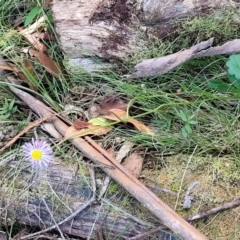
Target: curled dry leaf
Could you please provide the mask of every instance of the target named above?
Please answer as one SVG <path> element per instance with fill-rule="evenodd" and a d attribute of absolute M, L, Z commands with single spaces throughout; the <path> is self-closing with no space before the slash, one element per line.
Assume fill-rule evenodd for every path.
<path fill-rule="evenodd" d="M 46 123 L 42 123 L 41 126 L 42 129 L 47 132 L 53 137 L 57 140 L 61 140 L 62 139 L 62 135 L 56 130 L 53 124 L 49 122 L 44 122 Z"/>
<path fill-rule="evenodd" d="M 19 72 L 19 69 L 14 65 L 10 63 L 5 61 L 1 56 L 0 59 L 0 69 L 5 70 L 13 71 L 15 73 Z"/>
<path fill-rule="evenodd" d="M 128 106 L 128 104 L 127 104 L 117 96 L 106 96 L 102 103 L 99 105 L 95 104 L 90 107 L 88 111 L 89 113 L 92 117 L 96 117 L 99 115 L 105 115 L 110 113 L 108 112 L 112 109 L 119 109 L 125 111 L 127 110 Z"/>
<path fill-rule="evenodd" d="M 123 164 L 124 167 L 132 173 L 132 175 L 136 177 L 137 178 L 139 178 L 141 174 L 142 170 L 143 160 L 142 156 L 140 155 L 138 151 L 134 151 L 133 153 L 126 158 Z"/>
<path fill-rule="evenodd" d="M 39 37 L 35 34 L 25 33 L 25 32 L 22 28 L 18 27 L 18 29 L 19 33 L 23 35 L 29 43 L 33 45 L 34 48 L 42 52 L 47 51 L 47 47 L 42 43 L 40 41 Z"/>
<path fill-rule="evenodd" d="M 134 125 L 136 129 L 143 133 L 154 136 L 155 135 L 153 131 L 148 127 L 144 124 L 137 120 L 130 117 L 125 111 L 118 109 L 112 109 L 108 112 L 110 112 L 110 114 L 107 114 L 102 117 L 104 117 L 110 120 L 117 121 L 129 122 L 130 123 Z"/>
<path fill-rule="evenodd" d="M 104 135 L 111 131 L 112 129 L 112 127 L 106 127 L 94 126 L 90 124 L 89 123 L 88 128 L 84 129 L 78 130 L 73 126 L 70 126 L 66 132 L 65 137 L 65 138 L 70 139 L 71 139 L 82 136 L 93 135 L 99 136 Z"/>
<path fill-rule="evenodd" d="M 25 68 L 25 72 L 26 71 L 34 76 L 35 76 L 34 69 L 33 65 L 31 61 L 27 59 L 24 59 L 22 63 L 24 68 Z M 37 91 L 37 87 L 30 81 L 29 81 L 27 76 L 22 72 L 20 72 L 17 74 L 19 78 L 27 84 L 28 84 L 29 88 L 35 91 Z"/>
<path fill-rule="evenodd" d="M 12 71 L 15 74 L 23 81 L 29 85 L 30 89 L 36 90 L 36 87 L 29 81 L 28 80 L 24 73 L 19 70 L 14 64 L 6 62 L 3 58 L 0 58 L 0 69 Z M 28 60 L 23 60 L 23 64 L 25 67 L 27 71 L 32 72 L 33 70 L 33 66 L 29 64 L 31 64 L 31 62 L 28 63 Z"/>
<path fill-rule="evenodd" d="M 4 70 L 8 70 L 13 72 L 18 73 L 19 70 L 18 69 L 15 65 L 9 64 L 5 62 L 6 63 L 1 63 L 0 61 L 0 69 Z"/>
<path fill-rule="evenodd" d="M 56 77 L 59 77 L 59 71 L 56 63 L 44 53 L 42 52 L 40 52 L 31 48 L 29 51 L 33 56 L 35 56 L 45 69 L 51 74 Z"/>
<path fill-rule="evenodd" d="M 47 32 L 43 32 L 41 33 L 33 33 L 32 35 L 35 37 L 42 39 L 49 40 L 53 40 L 54 38 L 55 37 L 51 34 Z"/>
<path fill-rule="evenodd" d="M 103 101 L 103 103 L 98 106 L 100 107 L 96 110 L 98 114 L 103 115 L 108 114 L 110 110 L 115 109 L 119 109 L 125 111 L 127 110 L 128 104 L 124 103 L 121 99 L 116 96 L 107 96 Z"/>
<path fill-rule="evenodd" d="M 121 162 L 124 158 L 125 158 L 132 148 L 134 144 L 133 143 L 129 141 L 125 141 L 122 145 L 119 151 L 118 151 L 116 155 L 116 159 L 120 164 Z"/>
<path fill-rule="evenodd" d="M 115 152 L 113 148 L 111 147 L 112 148 L 108 148 L 106 151 L 110 156 L 114 158 L 115 154 Z"/>
<path fill-rule="evenodd" d="M 26 28 L 22 30 L 21 31 L 20 33 L 24 35 L 31 34 L 39 30 L 40 29 L 44 28 L 46 26 L 45 22 L 47 21 L 47 16 L 43 16 L 41 17 L 32 24 L 30 25 Z"/>
<path fill-rule="evenodd" d="M 73 125 L 77 130 L 88 128 L 89 124 L 88 122 L 82 121 L 78 119 L 75 119 Z"/>
<path fill-rule="evenodd" d="M 135 119 L 130 119 L 127 121 L 134 125 L 136 129 L 143 133 L 147 133 L 146 134 L 154 136 L 156 134 L 151 129 L 141 122 Z"/>

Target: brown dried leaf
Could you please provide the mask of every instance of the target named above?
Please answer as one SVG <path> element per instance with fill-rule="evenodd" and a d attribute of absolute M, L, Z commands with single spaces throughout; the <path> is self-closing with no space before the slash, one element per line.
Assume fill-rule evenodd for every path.
<path fill-rule="evenodd" d="M 109 148 L 105 151 L 112 157 L 116 156 L 115 155 L 115 152 L 113 148 L 111 148 L 113 147 Z"/>
<path fill-rule="evenodd" d="M 100 107 L 96 110 L 98 114 L 103 115 L 108 114 L 111 109 L 119 109 L 125 111 L 127 110 L 128 104 L 124 103 L 121 99 L 116 96 L 107 96 L 103 101 L 103 103 L 98 106 Z"/>
<path fill-rule="evenodd" d="M 131 150 L 134 144 L 133 143 L 129 141 L 125 141 L 121 146 L 121 147 L 117 153 L 116 155 L 116 159 L 120 164 L 122 161 L 127 155 Z"/>
<path fill-rule="evenodd" d="M 7 70 L 15 72 L 18 72 L 18 70 L 13 64 L 12 66 L 9 64 L 5 63 L 1 64 L 3 63 L 0 63 L 0 69 Z"/>
<path fill-rule="evenodd" d="M 97 113 L 101 115 L 104 114 L 104 115 L 109 113 L 110 110 L 115 109 L 119 109 L 125 111 L 127 110 L 127 107 L 128 105 L 124 103 L 106 103 L 108 104 L 103 104 L 99 106 L 99 109 L 97 109 Z"/>
<path fill-rule="evenodd" d="M 111 109 L 108 113 L 103 115 L 104 118 L 115 121 L 120 121 L 127 122 L 129 117 L 129 116 L 126 111 L 118 109 Z"/>
<path fill-rule="evenodd" d="M 49 40 L 53 40 L 54 38 L 55 37 L 51 34 L 47 32 L 42 32 L 44 33 L 33 33 L 32 35 L 35 37 L 42 39 Z"/>
<path fill-rule="evenodd" d="M 56 63 L 50 58 L 45 54 L 42 52 L 40 52 L 31 48 L 29 51 L 32 55 L 36 57 L 45 69 L 51 74 L 56 77 L 59 77 L 59 71 Z"/>
<path fill-rule="evenodd" d="M 42 52 L 47 51 L 47 47 L 42 43 L 40 41 L 39 37 L 35 34 L 33 34 L 25 33 L 23 29 L 19 27 L 18 28 L 19 33 L 23 35 L 29 43 L 33 45 L 34 48 Z"/>
<path fill-rule="evenodd" d="M 37 91 L 37 87 L 30 81 L 29 81 L 27 76 L 22 72 L 18 72 L 17 75 L 19 78 L 27 84 L 28 84 L 29 88 L 35 91 Z M 34 76 L 35 75 L 34 70 L 34 68 L 32 62 L 27 59 L 24 59 L 23 61 L 23 65 L 28 72 Z"/>
<path fill-rule="evenodd" d="M 84 128 L 88 128 L 89 124 L 88 122 L 82 121 L 78 119 L 75 119 L 73 125 L 77 130 L 84 129 Z"/>
<path fill-rule="evenodd" d="M 129 119 L 128 123 L 129 122 L 132 123 L 134 125 L 136 129 L 143 133 L 147 133 L 146 134 L 154 136 L 155 135 L 153 131 L 148 127 L 146 125 L 135 119 Z"/>
<path fill-rule="evenodd" d="M 19 72 L 19 70 L 15 65 L 5 61 L 1 56 L 0 59 L 0 69 L 12 71 L 15 73 Z"/>
<path fill-rule="evenodd" d="M 143 133 L 145 133 L 153 136 L 155 135 L 153 131 L 148 127 L 139 121 L 135 119 L 129 117 L 129 115 L 125 111 L 118 109 L 112 109 L 110 110 L 111 114 L 104 115 L 103 117 L 114 121 L 119 121 L 128 122 L 134 125 L 136 129 Z"/>
<path fill-rule="evenodd" d="M 29 85 L 30 89 L 36 90 L 36 88 L 28 79 L 23 72 L 20 71 L 14 64 L 6 62 L 5 60 L 0 58 L 0 69 L 7 70 L 14 72 L 18 77 L 20 79 Z M 33 72 L 33 65 L 27 60 L 23 60 L 23 64 L 29 72 Z"/>
<path fill-rule="evenodd" d="M 138 151 L 134 151 L 133 153 L 126 158 L 123 164 L 123 165 L 126 169 L 130 171 L 130 173 L 137 178 L 139 178 L 141 174 L 142 170 L 143 160 L 142 156 L 140 155 Z"/>
<path fill-rule="evenodd" d="M 99 136 L 104 135 L 111 131 L 112 129 L 112 127 L 106 127 L 94 126 L 90 124 L 89 125 L 87 129 L 85 129 L 77 130 L 74 126 L 70 126 L 66 132 L 65 137 L 65 138 L 69 138 L 71 139 L 82 136 L 93 135 Z"/>
<path fill-rule="evenodd" d="M 127 110 L 128 104 L 127 104 L 117 96 L 112 96 L 112 95 L 110 96 L 106 96 L 102 103 L 99 105 L 95 105 L 97 104 L 92 105 L 89 109 L 89 113 L 92 117 L 96 117 L 99 115 L 104 115 L 109 114 L 109 110 L 114 109 L 119 109 L 125 111 Z"/>

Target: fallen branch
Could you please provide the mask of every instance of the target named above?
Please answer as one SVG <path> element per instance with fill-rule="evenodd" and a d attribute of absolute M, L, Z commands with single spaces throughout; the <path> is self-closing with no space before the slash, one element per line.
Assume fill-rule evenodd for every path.
<path fill-rule="evenodd" d="M 130 75 L 127 75 L 128 78 L 137 78 L 155 76 L 160 75 L 166 73 L 175 68 L 192 59 L 203 57 L 219 55 L 224 54 L 232 54 L 240 51 L 240 39 L 236 39 L 228 42 L 220 46 L 212 47 L 213 42 L 214 38 L 210 38 L 209 40 L 201 42 L 195 45 L 190 48 L 176 53 L 161 57 L 157 58 L 149 59 L 144 60 L 136 65 L 134 68 L 135 72 Z"/>
<path fill-rule="evenodd" d="M 120 164 L 96 143 L 89 137 L 85 137 L 86 140 L 78 136 L 77 138 L 69 140 L 72 144 L 80 150 L 84 155 L 95 163 L 100 163 L 104 165 L 100 168 L 124 188 L 158 218 L 163 224 L 167 226 L 177 234 L 186 240 L 206 240 L 207 238 L 195 228 L 186 221 L 175 212 L 144 185 L 140 181 L 134 177 Z M 19 89 L 10 85 L 10 89 L 36 113 L 42 118 L 51 114 L 52 114 L 52 110 L 41 102 L 29 94 Z M 68 126 L 56 116 L 51 119 L 51 121 L 62 136 L 65 136 Z M 113 166 L 113 168 L 105 167 L 104 166 L 109 166 L 109 164 Z M 6 76 L 8 79 L 10 78 Z"/>

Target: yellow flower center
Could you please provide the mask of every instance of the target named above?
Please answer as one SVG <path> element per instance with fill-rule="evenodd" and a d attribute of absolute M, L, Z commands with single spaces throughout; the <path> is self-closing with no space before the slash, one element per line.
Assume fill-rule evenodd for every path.
<path fill-rule="evenodd" d="M 43 155 L 41 150 L 37 149 L 35 149 L 31 151 L 31 155 L 32 159 L 37 160 L 41 160 L 42 156 Z"/>

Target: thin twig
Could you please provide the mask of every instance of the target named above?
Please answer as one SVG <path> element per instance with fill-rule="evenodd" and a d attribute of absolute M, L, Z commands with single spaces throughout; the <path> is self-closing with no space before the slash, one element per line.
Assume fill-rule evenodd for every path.
<path fill-rule="evenodd" d="M 193 156 L 196 151 L 198 146 L 196 145 L 191 155 L 192 156 L 190 156 L 185 169 L 182 177 L 179 190 L 177 195 L 177 199 L 176 201 L 174 210 L 176 210 L 178 203 L 179 198 L 183 183 L 184 177 L 185 179 L 186 172 L 191 161 Z"/>
<path fill-rule="evenodd" d="M 186 221 L 191 221 L 196 220 L 207 217 L 209 216 L 220 212 L 223 211 L 240 206 L 240 198 L 237 198 L 237 199 L 231 202 L 225 203 L 221 205 L 219 205 L 219 206 L 206 211 L 198 214 L 196 215 L 190 216 L 184 219 L 188 220 Z"/>
<path fill-rule="evenodd" d="M 48 115 L 42 118 L 38 119 L 30 124 L 26 127 L 20 132 L 12 139 L 5 145 L 0 149 L 0 153 L 5 150 L 5 149 L 9 147 L 14 143 L 23 135 L 31 129 L 37 126 L 43 122 L 48 120 L 52 118 L 54 116 L 52 115 Z"/>

